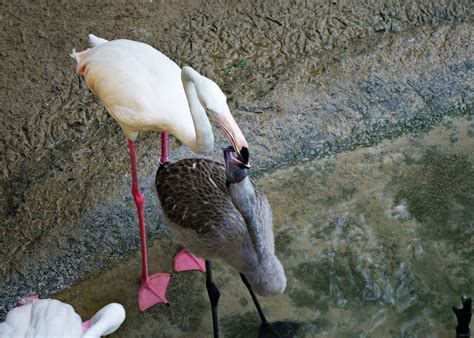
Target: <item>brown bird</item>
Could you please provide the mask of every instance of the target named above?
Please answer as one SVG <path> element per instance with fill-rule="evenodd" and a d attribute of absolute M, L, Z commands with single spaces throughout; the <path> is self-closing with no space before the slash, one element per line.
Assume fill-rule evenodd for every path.
<path fill-rule="evenodd" d="M 275 254 L 271 209 L 266 196 L 253 184 L 248 176 L 250 166 L 239 156 L 235 157 L 232 146 L 224 150 L 225 166 L 217 162 L 205 159 L 184 159 L 172 164 L 166 163 L 159 167 L 155 180 L 158 198 L 164 214 L 164 219 L 174 239 L 198 255 L 206 258 L 207 277 L 206 284 L 210 298 L 213 317 L 214 335 L 218 336 L 217 309 L 219 292 L 212 280 L 210 259 L 221 259 L 237 270 L 250 292 L 262 320 L 262 327 L 270 327 L 253 292 L 263 296 L 271 296 L 283 293 L 286 286 L 286 278 L 283 267 Z"/>

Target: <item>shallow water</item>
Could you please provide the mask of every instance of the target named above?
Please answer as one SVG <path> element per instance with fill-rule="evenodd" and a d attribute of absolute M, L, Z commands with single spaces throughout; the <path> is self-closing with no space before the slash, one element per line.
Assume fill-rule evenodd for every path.
<path fill-rule="evenodd" d="M 302 324 L 298 336 L 357 337 L 453 337 L 456 321 L 450 306 L 459 305 L 460 294 L 474 295 L 474 222 L 474 153 L 474 123 L 468 118 L 446 118 L 427 134 L 409 135 L 368 148 L 358 150 L 328 158 L 313 160 L 265 174 L 255 181 L 267 194 L 273 209 L 277 253 L 286 269 L 288 285 L 284 295 L 261 300 L 270 321 L 290 319 Z M 134 256 L 102 274 L 77 285 L 54 297 L 71 303 L 84 319 L 105 304 L 114 301 L 124 304 L 127 310 L 127 320 L 112 337 L 184 336 L 189 337 L 211 336 L 212 330 L 211 316 L 203 274 L 196 272 L 174 273 L 167 295 L 170 305 L 158 305 L 141 314 L 135 304 L 140 262 L 138 252 Z M 221 292 L 220 307 L 221 331 L 225 337 L 256 337 L 259 321 L 249 296 L 237 273 L 217 261 L 214 267 L 215 280 Z M 150 263 L 152 271 L 172 271 L 172 256 L 179 247 L 164 233 L 162 237 L 150 244 Z"/>

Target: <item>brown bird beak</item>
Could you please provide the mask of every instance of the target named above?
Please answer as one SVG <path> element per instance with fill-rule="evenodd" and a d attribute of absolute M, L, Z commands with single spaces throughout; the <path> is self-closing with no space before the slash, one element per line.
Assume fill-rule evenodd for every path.
<path fill-rule="evenodd" d="M 244 164 L 248 164 L 249 160 L 249 156 L 248 145 L 243 134 L 232 116 L 229 110 L 228 110 L 222 114 L 216 115 L 217 122 L 221 127 L 232 145 L 234 149 L 238 154 L 240 159 Z"/>

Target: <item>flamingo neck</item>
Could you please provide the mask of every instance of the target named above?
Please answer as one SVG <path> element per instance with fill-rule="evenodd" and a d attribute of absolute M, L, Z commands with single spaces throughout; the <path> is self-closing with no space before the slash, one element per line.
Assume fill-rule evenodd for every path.
<path fill-rule="evenodd" d="M 264 231 L 261 223 L 257 216 L 256 203 L 257 203 L 255 190 L 249 177 L 247 177 L 238 183 L 230 184 L 229 188 L 231 197 L 234 203 L 234 204 L 242 215 L 244 219 L 259 262 L 262 262 L 266 257 L 266 247 L 264 239 Z"/>
<path fill-rule="evenodd" d="M 89 320 L 83 323 L 83 328 L 84 332 L 81 338 L 98 338 L 112 333 L 118 329 L 125 319 L 125 311 L 122 305 L 116 303 L 112 303 L 107 305 L 102 308 Z"/>
<path fill-rule="evenodd" d="M 211 125 L 205 111 L 200 102 L 196 90 L 195 82 L 201 80 L 201 75 L 200 75 L 190 67 L 184 67 L 181 73 L 181 77 L 187 100 L 192 117 L 196 136 L 195 143 L 189 146 L 194 152 L 201 153 L 209 152 L 213 148 L 214 138 Z M 206 93 L 200 93 L 200 95 L 206 95 Z"/>

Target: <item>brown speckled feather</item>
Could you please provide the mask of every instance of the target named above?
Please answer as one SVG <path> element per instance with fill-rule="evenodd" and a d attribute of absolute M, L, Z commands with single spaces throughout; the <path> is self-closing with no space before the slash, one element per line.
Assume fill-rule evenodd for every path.
<path fill-rule="evenodd" d="M 164 213 L 164 219 L 174 239 L 197 255 L 209 260 L 217 259 L 222 260 L 246 276 L 257 294 L 265 296 L 281 294 L 286 286 L 286 278 L 283 267 L 275 254 L 271 209 L 265 194 L 259 191 L 248 177 L 239 183 L 226 188 L 226 171 L 224 165 L 209 159 L 183 159 L 175 163 L 162 165 L 157 173 L 155 183 L 159 200 Z M 253 212 L 255 217 L 249 219 L 248 215 Z M 242 215 L 247 215 L 247 223 Z M 254 242 L 252 235 L 256 236 Z"/>
<path fill-rule="evenodd" d="M 223 220 L 233 218 L 234 220 L 241 219 L 240 213 L 236 210 L 230 197 L 226 185 L 226 173 L 224 165 L 217 162 L 205 159 L 186 159 L 173 163 L 164 165 L 158 170 L 155 181 L 159 198 L 166 216 L 175 223 L 185 228 L 192 229 L 201 234 L 205 234 L 219 227 Z"/>

